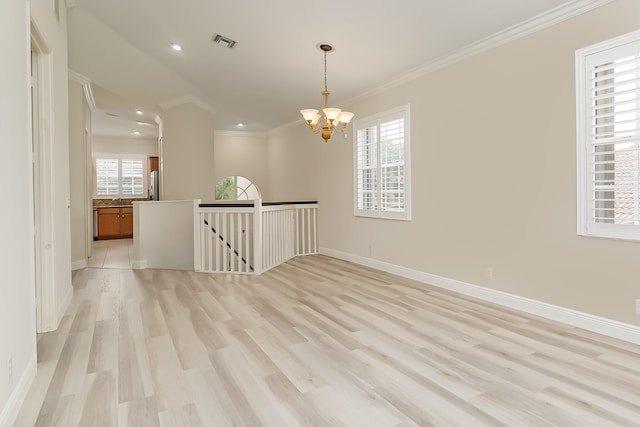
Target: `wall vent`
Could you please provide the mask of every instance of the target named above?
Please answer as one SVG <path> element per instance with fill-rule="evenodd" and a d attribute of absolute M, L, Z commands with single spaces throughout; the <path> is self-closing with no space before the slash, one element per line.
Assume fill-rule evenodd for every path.
<path fill-rule="evenodd" d="M 231 49 L 237 44 L 237 42 L 227 37 L 223 36 L 219 34 L 215 34 L 212 40 L 214 42 L 221 45 L 222 46 Z"/>

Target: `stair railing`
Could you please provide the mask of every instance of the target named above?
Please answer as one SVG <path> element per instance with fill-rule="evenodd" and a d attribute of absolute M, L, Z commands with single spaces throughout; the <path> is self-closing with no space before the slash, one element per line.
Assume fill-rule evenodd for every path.
<path fill-rule="evenodd" d="M 263 202 L 259 199 L 251 202 L 222 202 L 202 204 L 200 199 L 194 201 L 194 267 L 195 271 L 259 274 L 284 262 L 295 256 L 318 253 L 317 232 L 317 202 Z"/>

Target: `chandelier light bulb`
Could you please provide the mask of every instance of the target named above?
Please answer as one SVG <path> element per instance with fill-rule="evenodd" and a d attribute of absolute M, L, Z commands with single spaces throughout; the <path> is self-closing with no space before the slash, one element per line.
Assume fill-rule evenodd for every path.
<path fill-rule="evenodd" d="M 346 127 L 354 116 L 354 113 L 345 111 L 343 111 L 339 114 L 338 119 L 338 121 Z"/>
<path fill-rule="evenodd" d="M 327 119 L 328 120 L 332 122 L 336 121 L 342 109 L 338 108 L 324 108 L 323 111 Z"/>
<path fill-rule="evenodd" d="M 299 111 L 302 115 L 305 121 L 309 123 L 311 123 L 318 114 L 318 110 L 314 109 L 304 109 Z"/>

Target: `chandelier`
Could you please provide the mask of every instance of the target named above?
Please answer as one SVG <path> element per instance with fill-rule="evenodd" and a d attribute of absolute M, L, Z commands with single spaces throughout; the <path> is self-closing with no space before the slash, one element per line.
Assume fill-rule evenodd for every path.
<path fill-rule="evenodd" d="M 323 97 L 322 109 L 323 115 L 321 115 L 317 109 L 304 109 L 300 111 L 304 119 L 313 133 L 317 133 L 321 131 L 321 135 L 325 142 L 329 140 L 336 129 L 340 132 L 344 132 L 348 124 L 354 115 L 354 113 L 343 111 L 339 108 L 330 108 L 328 105 L 328 100 L 330 93 L 327 89 L 327 66 L 326 55 L 333 50 L 333 46 L 326 44 L 322 44 L 318 47 L 324 52 L 324 89 L 321 93 Z"/>

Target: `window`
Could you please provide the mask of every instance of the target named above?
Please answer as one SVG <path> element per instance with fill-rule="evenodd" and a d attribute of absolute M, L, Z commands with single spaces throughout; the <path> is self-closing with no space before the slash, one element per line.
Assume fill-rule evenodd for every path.
<path fill-rule="evenodd" d="M 410 208 L 409 106 L 408 105 L 367 118 L 356 121 L 354 125 L 355 193 L 355 215 L 360 216 L 376 217 L 394 219 L 411 219 Z"/>
<path fill-rule="evenodd" d="M 96 197 L 103 197 L 123 198 L 146 197 L 144 187 L 144 158 L 125 158 L 100 156 L 95 158 L 96 182 Z"/>
<path fill-rule="evenodd" d="M 640 240 L 640 31 L 576 51 L 577 97 L 578 209 L 578 235 Z"/>
<path fill-rule="evenodd" d="M 252 181 L 245 177 L 241 176 L 228 176 L 218 181 L 215 188 L 215 200 L 256 200 L 261 198 L 260 193 L 256 185 Z"/>

